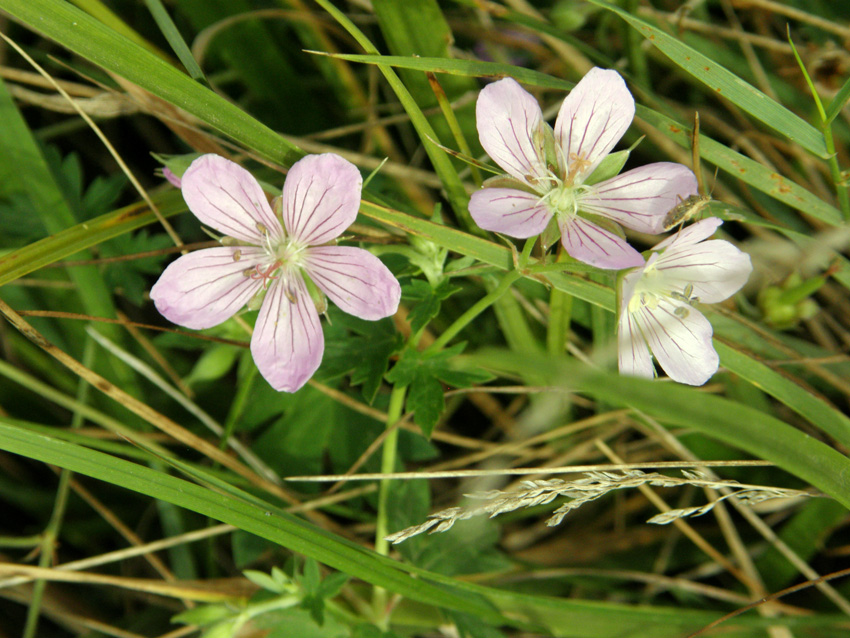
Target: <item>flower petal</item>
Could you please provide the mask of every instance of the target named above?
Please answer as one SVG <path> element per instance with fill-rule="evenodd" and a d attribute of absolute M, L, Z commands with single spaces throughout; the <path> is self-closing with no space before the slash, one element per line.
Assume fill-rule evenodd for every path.
<path fill-rule="evenodd" d="M 617 332 L 618 340 L 618 366 L 621 374 L 652 379 L 655 375 L 655 371 L 648 346 L 633 316 L 627 312 L 623 312 L 619 319 Z"/>
<path fill-rule="evenodd" d="M 259 313 L 251 341 L 251 353 L 260 372 L 273 388 L 279 391 L 295 392 L 305 384 L 320 365 L 324 348 L 323 334 L 316 308 L 300 275 L 290 275 L 288 280 L 278 279 L 270 286 Z M 287 297 L 287 288 L 294 302 Z"/>
<path fill-rule="evenodd" d="M 721 219 L 714 217 L 709 217 L 681 229 L 655 246 L 652 250 L 657 251 L 668 248 L 680 248 L 698 243 L 711 236 L 723 223 Z"/>
<path fill-rule="evenodd" d="M 394 314 L 398 308 L 401 292 L 400 284 L 386 266 L 375 256 L 361 248 L 342 246 L 319 246 L 306 249 L 303 258 L 304 267 L 311 279 L 339 308 L 348 313 L 367 320 L 377 320 Z"/>
<path fill-rule="evenodd" d="M 573 174 L 578 176 L 574 183 L 581 183 L 586 176 L 590 175 L 598 164 L 613 148 L 631 124 L 635 111 L 634 101 L 622 78 L 616 71 L 593 68 L 585 75 L 564 100 L 556 121 L 555 130 L 556 139 L 564 153 L 564 160 L 574 166 Z M 581 159 L 581 164 L 574 163 Z"/>
<path fill-rule="evenodd" d="M 220 324 L 241 309 L 262 287 L 262 281 L 244 276 L 245 271 L 266 264 L 269 260 L 263 249 L 250 247 L 217 247 L 196 251 L 182 256 L 167 267 L 151 290 L 150 295 L 158 311 L 171 322 L 193 329 L 204 329 Z"/>
<path fill-rule="evenodd" d="M 266 239 L 258 224 L 266 228 L 272 240 L 279 240 L 282 235 L 282 229 L 269 204 L 265 194 L 256 179 L 245 169 L 233 162 L 215 154 L 206 154 L 194 160 L 182 177 L 182 194 L 189 208 L 201 222 L 231 237 L 254 244 L 263 245 Z"/>
<path fill-rule="evenodd" d="M 684 247 L 673 244 L 663 252 L 657 262 L 657 268 L 663 279 L 666 290 L 682 293 L 687 286 L 692 286 L 692 295 L 704 303 L 715 303 L 725 300 L 743 287 L 752 271 L 752 265 L 750 257 L 729 242 L 722 240 L 710 240 L 693 245 L 687 243 Z"/>
<path fill-rule="evenodd" d="M 481 145 L 492 159 L 510 175 L 534 187 L 539 178 L 545 178 L 548 174 L 542 148 L 544 139 L 539 131 L 544 124 L 542 112 L 536 99 L 511 78 L 506 78 L 488 85 L 480 92 L 476 106 L 476 120 Z"/>
<path fill-rule="evenodd" d="M 600 268 L 616 270 L 644 265 L 644 259 L 641 254 L 632 247 L 622 238 L 585 219 L 578 217 L 573 217 L 566 220 L 559 220 L 559 226 L 561 230 L 561 241 L 568 254 L 578 260 Z"/>
<path fill-rule="evenodd" d="M 663 222 L 668 212 L 689 197 L 697 193 L 697 181 L 693 172 L 682 164 L 661 162 L 643 166 L 626 172 L 593 186 L 579 197 L 578 207 L 582 210 L 612 219 L 624 226 L 637 231 L 656 234 L 664 231 Z"/>
<path fill-rule="evenodd" d="M 653 308 L 645 305 L 632 314 L 632 318 L 647 341 L 652 352 L 659 364 L 671 379 L 678 382 L 696 386 L 705 384 L 718 369 L 719 359 L 712 345 L 712 326 L 701 313 L 687 304 L 673 300 L 663 299 Z"/>
<path fill-rule="evenodd" d="M 336 154 L 308 155 L 292 165 L 284 184 L 282 198 L 284 224 L 288 233 L 301 244 L 316 245 L 325 243 L 339 236 L 356 218 L 360 203 L 362 180 L 359 170 L 352 164 Z"/>
<path fill-rule="evenodd" d="M 503 188 L 484 188 L 473 193 L 469 203 L 469 211 L 475 223 L 483 229 L 501 233 L 518 238 L 526 238 L 542 233 L 552 216 L 551 212 L 546 206 L 541 204 L 539 196 L 513 189 Z"/>

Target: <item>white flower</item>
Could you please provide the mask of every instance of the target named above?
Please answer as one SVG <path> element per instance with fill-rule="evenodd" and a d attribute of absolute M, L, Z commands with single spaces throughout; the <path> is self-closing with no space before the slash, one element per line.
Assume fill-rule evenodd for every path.
<path fill-rule="evenodd" d="M 709 218 L 688 227 L 658 244 L 644 266 L 626 273 L 620 280 L 618 336 L 620 373 L 650 378 L 654 377 L 653 356 L 672 380 L 691 385 L 703 385 L 718 370 L 719 359 L 712 345 L 712 325 L 693 305 L 697 303 L 717 303 L 729 297 L 740 289 L 748 279 L 752 266 L 748 255 L 725 240 L 703 241 L 713 234 L 722 221 L 715 218 Z"/>

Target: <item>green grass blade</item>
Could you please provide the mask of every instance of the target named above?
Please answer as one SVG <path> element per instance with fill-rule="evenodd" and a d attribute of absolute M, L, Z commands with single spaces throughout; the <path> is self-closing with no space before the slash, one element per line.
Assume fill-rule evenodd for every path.
<path fill-rule="evenodd" d="M 848 78 L 836 94 L 832 101 L 827 108 L 826 117 L 826 123 L 831 124 L 834 119 L 839 115 L 844 107 L 850 99 L 850 78 Z"/>
<path fill-rule="evenodd" d="M 737 374 L 790 408 L 829 435 L 844 447 L 850 448 L 850 418 L 804 388 L 760 362 L 715 339 L 715 348 L 720 356 L 722 365 Z"/>
<path fill-rule="evenodd" d="M 455 214 L 467 229 L 483 235 L 484 233 L 472 220 L 467 207 L 469 198 L 457 172 L 448 155 L 437 146 L 438 137 L 413 97 L 397 75 L 389 65 L 379 63 L 377 65 L 408 115 L 419 136 L 429 158 L 441 180 L 447 197 Z M 378 50 L 366 36 L 341 12 L 325 0 L 316 0 L 320 5 L 349 32 L 365 50 L 372 54 L 377 54 Z"/>
<path fill-rule="evenodd" d="M 160 0 L 144 0 L 147 6 L 163 35 L 180 61 L 193 79 L 197 81 L 206 81 L 204 74 L 182 37 L 176 26 Z"/>
<path fill-rule="evenodd" d="M 689 387 L 673 383 L 663 383 L 593 370 L 585 366 L 542 357 L 527 356 L 517 357 L 508 352 L 470 356 L 480 364 L 517 373 L 529 367 L 548 372 L 552 381 L 614 405 L 638 409 L 666 424 L 688 427 L 750 453 L 753 457 L 770 461 L 825 493 L 850 509 L 850 459 L 834 449 L 786 423 L 751 407 Z"/>
<path fill-rule="evenodd" d="M 594 4 L 615 13 L 625 20 L 678 66 L 715 92 L 779 133 L 825 160 L 829 156 L 823 136 L 817 129 L 760 91 L 703 54 L 643 20 L 634 16 L 622 9 L 601 0 L 589 0 Z"/>
<path fill-rule="evenodd" d="M 194 115 L 204 122 L 275 163 L 288 167 L 305 154 L 294 145 L 232 103 L 198 83 L 144 48 L 129 40 L 70 4 L 48 0 L 4 0 L 2 9 L 23 24 L 95 64 L 130 81 Z"/>
<path fill-rule="evenodd" d="M 637 638 L 664 638 L 697 630 L 717 617 L 717 613 L 674 607 L 635 606 L 534 596 L 470 584 L 395 562 L 293 516 L 245 502 L 150 468 L 16 426 L 13 421 L 0 417 L 0 449 L 63 468 L 176 505 L 229 524 L 312 558 L 352 576 L 424 604 L 475 614 L 485 622 L 529 629 L 544 627 L 554 636 L 562 638 L 620 638 L 623 627 L 631 627 L 630 636 Z M 744 617 L 736 619 L 736 636 L 758 636 L 756 629 L 770 623 L 807 624 L 805 619 L 788 619 Z M 835 617 L 823 616 L 809 620 L 821 625 L 838 622 Z"/>
<path fill-rule="evenodd" d="M 96 244 L 147 225 L 157 222 L 156 215 L 143 203 L 137 203 L 66 229 L 0 257 L 0 287 L 43 267 L 79 253 Z M 185 203 L 179 191 L 171 190 L 153 198 L 163 216 L 167 218 L 187 210 Z"/>

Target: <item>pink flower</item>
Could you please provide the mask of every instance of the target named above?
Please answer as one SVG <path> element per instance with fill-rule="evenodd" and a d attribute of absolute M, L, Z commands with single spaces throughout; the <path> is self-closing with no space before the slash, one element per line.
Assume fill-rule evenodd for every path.
<path fill-rule="evenodd" d="M 718 370 L 719 359 L 712 345 L 712 325 L 693 305 L 697 303 L 717 303 L 737 292 L 747 280 L 752 269 L 750 257 L 725 240 L 702 241 L 713 234 L 722 221 L 716 218 L 708 218 L 686 228 L 658 244 L 644 266 L 626 273 L 620 280 L 620 315 L 618 325 L 619 369 L 622 374 L 651 378 L 655 375 L 650 351 L 669 377 L 678 382 L 693 385 L 703 385 Z"/>
<path fill-rule="evenodd" d="M 182 177 L 182 193 L 190 209 L 201 222 L 229 236 L 224 245 L 184 255 L 168 266 L 150 293 L 159 312 L 172 322 L 194 329 L 208 328 L 224 322 L 249 302 L 262 302 L 251 341 L 251 352 L 261 374 L 277 390 L 294 392 L 304 385 L 321 363 L 324 345 L 318 310 L 311 296 L 304 275 L 345 312 L 373 321 L 396 313 L 401 289 L 393 274 L 374 255 L 360 248 L 330 245 L 355 219 L 359 208 L 362 179 L 356 167 L 335 154 L 310 155 L 293 164 L 283 187 L 280 216 L 274 213 L 257 181 L 243 167 L 211 153 L 196 159 Z"/>
<path fill-rule="evenodd" d="M 635 112 L 634 101 L 620 75 L 616 71 L 593 68 L 564 99 L 553 130 L 544 120 L 538 102 L 514 80 L 507 77 L 482 89 L 477 102 L 477 126 L 482 147 L 509 176 L 495 178 L 472 196 L 468 207 L 472 217 L 481 228 L 520 238 L 532 237 L 544 231 L 552 218 L 556 218 L 564 248 L 575 259 L 601 268 L 618 269 L 643 265 L 643 257 L 619 235 L 615 223 L 639 231 L 655 234 L 663 232 L 663 218 L 674 206 L 697 192 L 697 181 L 692 171 L 680 164 L 666 162 L 647 165 L 594 184 L 586 183 L 589 177 L 611 151 L 630 125 Z"/>

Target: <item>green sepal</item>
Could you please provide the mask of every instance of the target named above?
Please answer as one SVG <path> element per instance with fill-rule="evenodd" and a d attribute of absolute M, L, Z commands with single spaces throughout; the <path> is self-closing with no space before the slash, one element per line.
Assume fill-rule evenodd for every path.
<path fill-rule="evenodd" d="M 619 174 L 628 159 L 630 155 L 630 149 L 610 153 L 599 163 L 593 172 L 583 183 L 586 185 L 593 185 L 611 178 Z"/>

